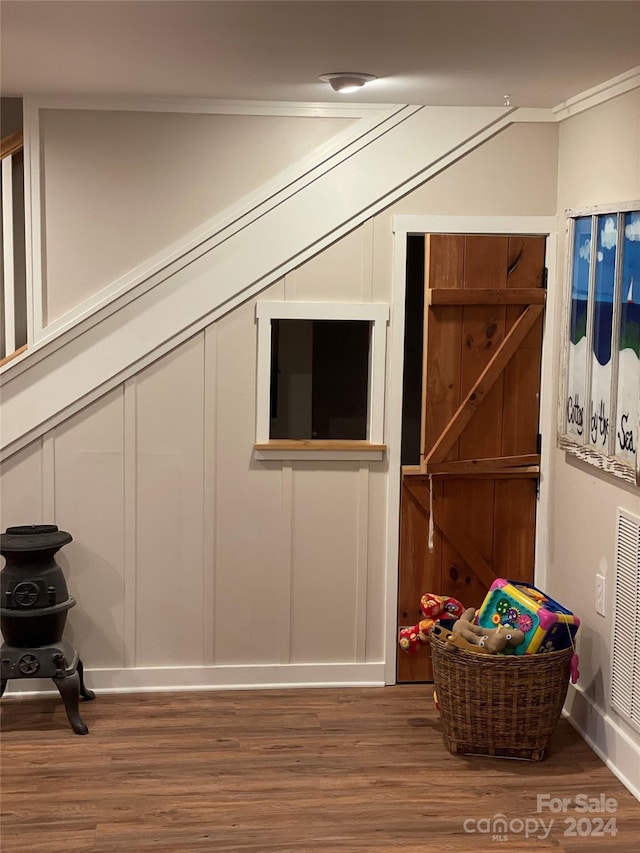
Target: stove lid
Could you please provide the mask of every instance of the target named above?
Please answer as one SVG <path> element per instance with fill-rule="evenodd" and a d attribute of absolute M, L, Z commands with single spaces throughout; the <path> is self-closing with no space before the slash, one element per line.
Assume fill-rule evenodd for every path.
<path fill-rule="evenodd" d="M 48 524 L 24 525 L 8 527 L 5 533 L 0 534 L 0 553 L 6 553 L 58 549 L 74 539 L 69 532 L 59 530 L 58 525 Z"/>

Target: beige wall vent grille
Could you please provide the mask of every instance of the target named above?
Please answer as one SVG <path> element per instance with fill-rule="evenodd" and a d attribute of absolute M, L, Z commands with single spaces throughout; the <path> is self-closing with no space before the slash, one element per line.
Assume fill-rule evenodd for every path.
<path fill-rule="evenodd" d="M 636 728 L 640 731 L 640 518 L 618 508 L 616 559 L 616 573 L 614 595 L 611 698 L 613 707 Z"/>

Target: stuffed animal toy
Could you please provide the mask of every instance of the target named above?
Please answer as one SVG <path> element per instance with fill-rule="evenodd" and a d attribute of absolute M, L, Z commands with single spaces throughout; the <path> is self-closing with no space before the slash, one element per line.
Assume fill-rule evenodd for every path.
<path fill-rule="evenodd" d="M 477 650 L 469 647 L 478 647 L 477 651 L 494 654 L 503 652 L 507 648 L 514 648 L 524 642 L 525 636 L 521 630 L 499 625 L 495 628 L 489 629 L 475 624 L 476 612 L 474 608 L 468 608 L 454 624 L 450 633 L 457 637 L 461 637 L 465 642 L 465 646 L 471 650 Z M 447 642 L 450 647 L 457 644 L 453 638 Z"/>
<path fill-rule="evenodd" d="M 435 624 L 441 619 L 458 619 L 464 611 L 463 605 L 454 598 L 430 593 L 426 593 L 421 597 L 420 608 L 424 618 L 414 626 L 402 629 L 399 633 L 399 644 L 401 649 L 411 654 L 417 653 L 421 646 L 427 642 Z"/>

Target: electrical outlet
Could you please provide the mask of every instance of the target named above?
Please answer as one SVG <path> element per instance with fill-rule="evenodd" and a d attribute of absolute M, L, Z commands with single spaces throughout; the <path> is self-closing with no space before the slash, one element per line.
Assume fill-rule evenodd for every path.
<path fill-rule="evenodd" d="M 595 609 L 598 614 L 605 617 L 605 603 L 606 587 L 605 576 L 596 573 L 595 592 Z"/>

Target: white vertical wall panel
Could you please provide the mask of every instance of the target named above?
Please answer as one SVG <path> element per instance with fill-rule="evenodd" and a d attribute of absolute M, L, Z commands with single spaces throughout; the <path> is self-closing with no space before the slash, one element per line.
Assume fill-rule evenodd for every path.
<path fill-rule="evenodd" d="M 42 512 L 42 442 L 40 438 L 9 458 L 2 466 L 2 475 L 0 479 L 0 524 L 3 532 L 8 526 L 24 524 L 36 524 L 43 523 Z M 47 523 L 52 519 L 46 519 Z"/>
<path fill-rule="evenodd" d="M 54 474 L 55 523 L 74 537 L 74 541 L 62 548 L 56 559 L 64 571 L 70 594 L 76 598 L 78 604 L 69 611 L 65 635 L 80 652 L 84 663 L 88 668 L 124 666 L 123 623 L 124 603 L 123 530 L 124 466 L 123 391 L 119 388 L 71 419 L 48 436 L 53 446 Z"/>
<path fill-rule="evenodd" d="M 133 667 L 135 663 L 136 639 L 137 537 L 137 460 L 136 387 L 137 379 L 135 375 L 123 384 L 123 419 L 124 453 L 123 459 L 124 479 L 123 511 L 124 515 L 123 542 L 123 574 L 125 591 L 124 610 L 124 668 Z"/>
<path fill-rule="evenodd" d="M 291 638 L 291 662 L 350 662 L 356 660 L 356 636 L 358 545 L 358 462 L 307 463 L 299 462 L 294 464 L 292 537 L 293 543 Z"/>
<path fill-rule="evenodd" d="M 214 592 L 215 607 L 214 632 L 215 660 L 217 664 L 280 663 L 280 621 L 287 608 L 288 590 L 282 587 L 280 557 L 281 538 L 282 466 L 279 462 L 253 462 L 253 445 L 255 437 L 256 381 L 256 348 L 255 303 L 251 300 L 220 320 L 217 325 L 215 468 L 216 487 L 215 504 L 215 569 Z M 271 289 L 268 298 L 277 298 Z"/>
<path fill-rule="evenodd" d="M 301 301 L 344 302 L 362 300 L 363 254 L 365 250 L 367 228 L 366 224 L 359 227 L 297 269 L 295 278 L 296 286 L 296 299 Z"/>
<path fill-rule="evenodd" d="M 217 363 L 217 324 L 213 324 L 204 330 L 204 372 L 203 376 L 204 430 L 203 469 L 203 593 L 202 608 L 203 630 L 203 665 L 208 666 L 215 664 L 214 645 L 214 595 L 215 573 L 215 523 L 216 473 L 215 443 L 217 418 L 217 400 L 216 385 Z"/>
<path fill-rule="evenodd" d="M 368 484 L 369 490 L 367 526 L 368 540 L 368 563 L 366 601 L 366 651 L 365 660 L 370 661 L 380 661 L 384 659 L 385 632 L 385 581 L 387 484 L 388 462 L 384 461 L 369 463 L 369 473 Z"/>
<path fill-rule="evenodd" d="M 202 603 L 203 599 L 203 566 L 204 336 L 202 332 L 144 371 L 138 378 L 136 386 L 137 449 L 137 475 L 136 622 L 136 666 L 201 665 L 203 653 Z"/>

